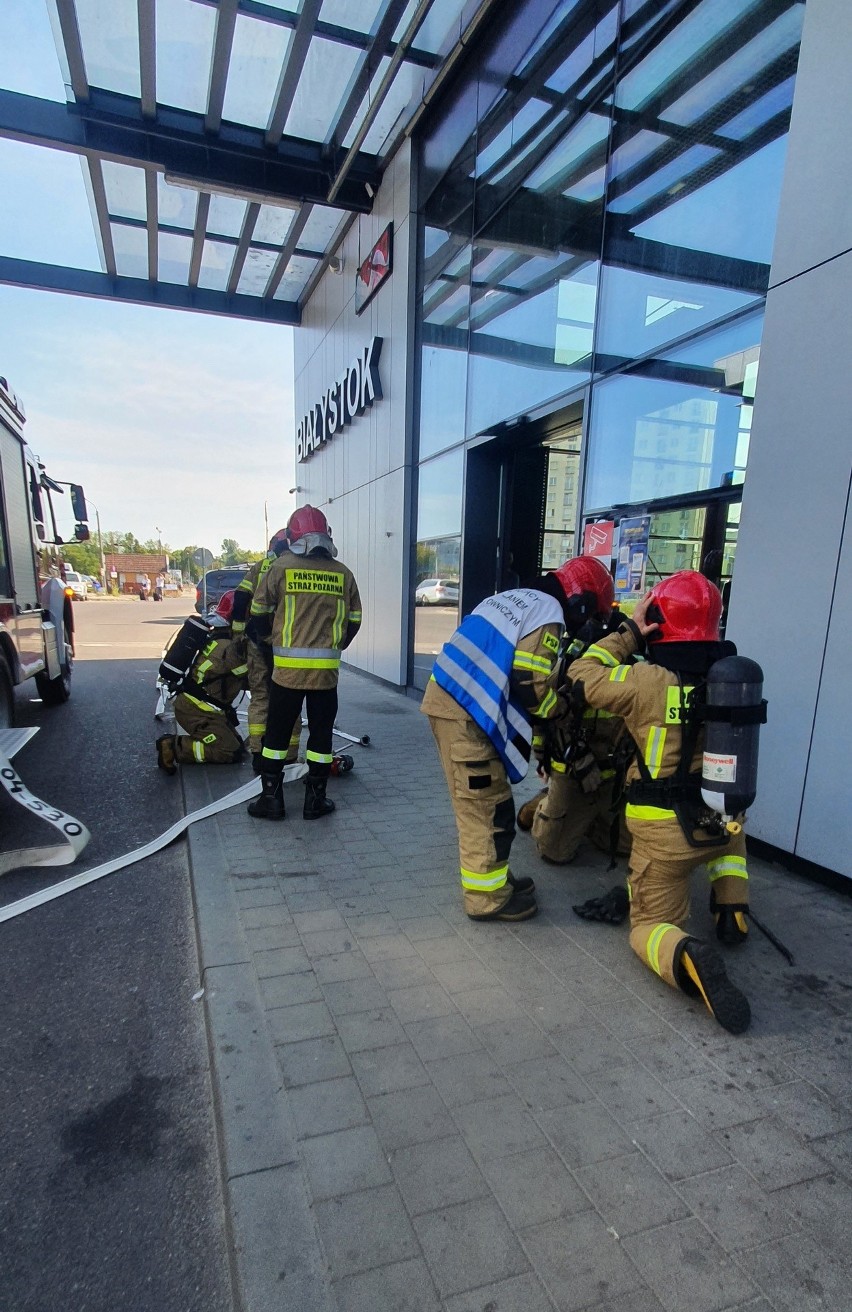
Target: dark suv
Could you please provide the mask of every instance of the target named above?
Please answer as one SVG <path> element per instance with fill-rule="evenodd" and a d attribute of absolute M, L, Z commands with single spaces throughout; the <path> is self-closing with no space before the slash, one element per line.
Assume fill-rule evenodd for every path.
<path fill-rule="evenodd" d="M 195 610 L 199 613 L 205 613 L 205 589 L 206 591 L 206 611 L 216 607 L 222 596 L 227 592 L 238 587 L 248 572 L 248 566 L 242 566 L 208 571 L 196 586 L 196 593 Z"/>

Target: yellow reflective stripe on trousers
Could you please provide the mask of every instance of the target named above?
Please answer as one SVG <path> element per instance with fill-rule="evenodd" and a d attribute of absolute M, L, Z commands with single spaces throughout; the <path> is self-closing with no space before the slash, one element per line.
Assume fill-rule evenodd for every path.
<path fill-rule="evenodd" d="M 306 761 L 321 764 L 331 764 L 333 760 L 333 753 L 319 753 L 311 750 L 307 750 L 305 756 Z"/>
<path fill-rule="evenodd" d="M 631 666 L 623 665 L 618 665 L 610 672 L 609 681 L 617 683 L 621 683 L 625 681 L 630 671 Z"/>
<path fill-rule="evenodd" d="M 513 668 L 549 674 L 553 666 L 553 662 L 547 658 L 538 656 L 528 652 L 516 651 L 513 661 Z"/>
<path fill-rule="evenodd" d="M 649 964 L 654 972 L 660 975 L 659 956 L 660 945 L 666 933 L 673 931 L 682 935 L 682 932 L 677 926 L 667 923 L 663 923 L 656 926 L 652 932 L 647 944 L 646 953 Z"/>
<path fill-rule="evenodd" d="M 201 700 L 187 693 L 182 693 L 190 702 L 203 711 L 210 713 L 214 713 L 219 715 L 224 714 L 222 708 L 213 705 L 203 700 Z"/>
<path fill-rule="evenodd" d="M 473 872 L 461 867 L 460 872 L 462 886 L 473 891 L 484 892 L 491 892 L 506 885 L 508 873 L 508 863 L 493 871 L 484 873 Z"/>
<path fill-rule="evenodd" d="M 249 714 L 247 723 L 250 735 L 257 736 L 264 734 L 267 726 L 265 719 L 263 721 L 253 720 Z"/>
<path fill-rule="evenodd" d="M 205 757 L 205 752 L 204 743 L 193 741 L 192 748 L 193 746 L 193 755 L 196 761 L 203 764 Z"/>
<path fill-rule="evenodd" d="M 707 862 L 707 868 L 710 874 L 711 882 L 723 877 L 736 877 L 748 880 L 748 875 L 745 857 L 730 855 Z"/>
<path fill-rule="evenodd" d="M 657 779 L 661 767 L 666 738 L 666 728 L 655 726 L 649 729 L 645 750 L 644 758 L 652 778 Z"/>
<path fill-rule="evenodd" d="M 596 644 L 592 644 L 588 648 L 585 653 L 583 658 L 595 659 L 605 666 L 612 667 L 617 667 L 620 663 L 614 655 Z"/>
<path fill-rule="evenodd" d="M 264 745 L 262 752 L 262 757 L 271 760 L 284 760 L 287 755 L 287 751 L 274 750 L 269 748 Z"/>
<path fill-rule="evenodd" d="M 675 811 L 671 810 L 649 806 L 638 805 L 627 803 L 625 811 L 626 818 L 643 821 L 672 820 L 676 819 Z"/>

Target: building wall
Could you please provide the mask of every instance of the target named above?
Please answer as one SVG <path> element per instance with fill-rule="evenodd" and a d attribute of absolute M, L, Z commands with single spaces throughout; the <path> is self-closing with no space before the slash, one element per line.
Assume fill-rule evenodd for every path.
<path fill-rule="evenodd" d="M 316 504 L 326 512 L 342 559 L 354 570 L 362 594 L 364 617 L 362 629 L 346 656 L 347 663 L 399 685 L 405 684 L 408 611 L 408 554 L 405 549 L 410 480 L 412 284 L 415 217 L 412 211 L 411 147 L 408 142 L 394 157 L 384 177 L 371 214 L 357 218 L 337 254 L 343 261 L 342 273 L 326 272 L 303 311 L 302 327 L 295 335 L 295 410 L 298 423 L 376 334 L 384 339 L 379 367 L 383 396 L 304 462 L 296 464 L 297 504 Z M 389 221 L 393 221 L 393 273 L 359 317 L 355 308 L 355 274 Z"/>
<path fill-rule="evenodd" d="M 852 530 L 850 526 L 852 363 L 852 141 L 839 127 L 852 117 L 852 90 L 847 61 L 852 44 L 852 13 L 847 0 L 812 0 L 807 4 L 769 293 L 728 633 L 743 652 L 755 657 L 764 667 L 770 719 L 762 733 L 759 797 L 750 818 L 750 832 L 784 850 L 852 877 L 852 810 L 849 805 L 848 745 L 852 738 L 852 694 L 847 659 L 852 641 Z"/>

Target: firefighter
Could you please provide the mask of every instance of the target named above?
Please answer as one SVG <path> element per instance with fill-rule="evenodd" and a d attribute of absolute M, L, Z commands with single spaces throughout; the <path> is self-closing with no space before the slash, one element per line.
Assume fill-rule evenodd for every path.
<path fill-rule="evenodd" d="M 711 884 L 711 910 L 715 918 L 717 939 L 726 944 L 744 943 L 747 934 L 748 886 L 745 840 L 741 831 L 726 836 L 720 826 L 711 824 L 701 798 L 702 726 L 690 713 L 690 695 L 717 659 L 732 652 L 734 645 L 718 641 L 723 598 L 715 585 L 697 572 L 686 569 L 655 585 L 616 632 L 591 645 L 570 670 L 572 680 L 581 681 L 587 704 L 622 716 L 638 750 L 627 771 L 627 822 L 632 838 L 628 883 L 631 946 L 641 960 L 670 985 L 691 996 L 700 996 L 717 1021 L 731 1033 L 744 1032 L 750 1021 L 749 1002 L 728 978 L 720 953 L 682 928 L 689 914 L 689 876 L 696 865 L 706 864 Z M 595 914 L 613 894 L 574 909 L 588 919 L 611 918 Z M 628 663 L 637 653 L 646 655 L 644 662 Z"/>
<path fill-rule="evenodd" d="M 429 718 L 447 780 L 459 835 L 460 873 L 465 911 L 471 919 L 521 921 L 537 913 L 532 879 L 515 880 L 509 869 L 509 855 L 515 832 L 515 811 L 511 785 L 525 776 L 531 751 L 532 723 L 566 713 L 567 701 L 556 693 L 562 679 L 559 655 L 563 631 L 574 636 L 589 618 L 604 618 L 612 605 L 613 585 L 606 567 L 590 557 L 577 557 L 536 580 L 531 587 L 508 590 L 487 598 L 466 618 L 438 656 L 420 708 Z"/>
<path fill-rule="evenodd" d="M 262 750 L 268 712 L 273 663 L 271 643 L 268 638 L 258 643 L 249 640 L 247 648 L 248 684 L 250 695 L 248 714 L 248 745 L 255 775 L 262 773 Z M 250 606 L 260 580 L 288 546 L 287 528 L 275 532 L 270 540 L 268 550 L 263 559 L 252 566 L 236 590 L 231 631 L 236 635 L 244 633 Z M 302 719 L 298 718 L 289 747 L 287 762 L 295 761 L 298 751 Z"/>
<path fill-rule="evenodd" d="M 287 524 L 288 544 L 260 579 L 253 598 L 248 634 L 255 641 L 271 640 L 273 662 L 269 709 L 261 756 L 262 795 L 247 806 L 253 817 L 279 821 L 285 817 L 281 775 L 305 701 L 308 723 L 306 790 L 303 817 L 310 820 L 322 819 L 336 808 L 325 793 L 334 757 L 332 742 L 338 703 L 337 690 L 341 653 L 354 640 L 362 620 L 360 596 L 352 570 L 336 559 L 338 554 L 324 513 L 308 504 L 294 512 Z"/>
<path fill-rule="evenodd" d="M 172 776 L 176 773 L 176 764 L 193 762 L 232 764 L 244 758 L 244 743 L 236 731 L 237 717 L 232 702 L 246 686 L 247 667 L 245 637 L 232 633 L 231 622 L 235 594 L 233 590 L 223 595 L 210 621 L 213 631 L 211 638 L 200 650 L 179 687 L 174 706 L 175 717 L 179 726 L 186 731 L 184 735 L 165 735 L 156 740 L 158 766 Z"/>

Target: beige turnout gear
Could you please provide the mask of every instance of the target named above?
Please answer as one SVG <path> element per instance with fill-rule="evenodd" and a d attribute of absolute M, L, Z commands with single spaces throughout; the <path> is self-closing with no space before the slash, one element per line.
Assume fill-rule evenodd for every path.
<path fill-rule="evenodd" d="M 604 711 L 587 708 L 583 716 L 587 742 L 600 773 L 600 784 L 587 792 L 572 774 L 569 767 L 554 755 L 550 762 L 547 789 L 536 805 L 531 827 L 533 839 L 540 857 L 557 864 L 566 864 L 573 860 L 583 839 L 587 838 L 600 850 L 609 853 L 612 845 L 612 825 L 618 823 L 616 854 L 627 855 L 630 850 L 630 836 L 625 823 L 623 802 L 615 815 L 616 789 L 620 787 L 612 761 L 612 753 L 624 729 L 622 720 Z"/>
<path fill-rule="evenodd" d="M 231 763 L 242 754 L 243 744 L 236 730 L 236 715 L 231 706 L 238 693 L 245 688 L 247 671 L 245 641 L 242 637 L 235 638 L 225 629 L 222 637 L 213 637 L 197 655 L 184 685 L 175 700 L 175 716 L 179 726 L 186 732 L 175 739 L 175 758 L 181 762 L 212 763 Z"/>
<path fill-rule="evenodd" d="M 627 803 L 625 816 L 632 839 L 629 873 L 631 945 L 642 961 L 671 985 L 680 986 L 673 969 L 679 946 L 689 937 L 682 927 L 689 913 L 689 875 L 697 865 L 706 866 L 717 906 L 744 907 L 749 903 L 745 840 L 742 832 L 717 847 L 695 849 L 688 842 L 673 811 L 663 807 Z M 626 663 L 637 650 L 637 639 L 628 625 L 594 644 L 571 666 L 571 680 L 582 681 L 586 702 L 623 718 L 652 779 L 667 779 L 676 772 L 681 757 L 681 711 L 683 695 L 677 675 L 652 662 Z M 703 732 L 698 739 L 691 770 L 701 771 Z M 627 785 L 642 777 L 635 759 L 627 770 Z"/>
<path fill-rule="evenodd" d="M 464 708 L 431 677 L 421 705 L 422 712 L 428 716 L 446 778 L 458 829 L 460 874 L 466 914 L 473 916 L 484 915 L 508 903 L 514 891 L 509 880 L 509 855 L 515 832 L 515 811 L 512 791 L 504 762 L 494 743 Z M 567 709 L 555 692 L 559 674 L 557 656 L 563 626 L 555 621 L 537 627 L 516 641 L 509 684 L 511 693 L 528 717 L 547 718 Z"/>
<path fill-rule="evenodd" d="M 248 749 L 254 754 L 260 754 L 268 714 L 271 659 L 265 659 L 265 654 L 254 641 L 247 643 L 248 688 L 250 693 L 248 712 Z M 243 633 L 246 627 L 244 616 L 248 613 L 260 579 L 264 576 L 277 558 L 274 552 L 269 552 L 262 560 L 254 563 L 236 589 L 235 598 L 235 618 L 232 622 L 232 630 L 235 635 Z M 268 641 L 264 645 L 269 646 Z"/>
<path fill-rule="evenodd" d="M 259 580 L 251 607 L 252 618 L 271 620 L 271 641 L 273 652 L 272 680 L 283 687 L 310 690 L 331 689 L 338 684 L 341 653 L 354 638 L 361 623 L 361 600 L 354 576 L 347 566 L 325 553 L 301 556 L 285 550 L 271 565 Z"/>

